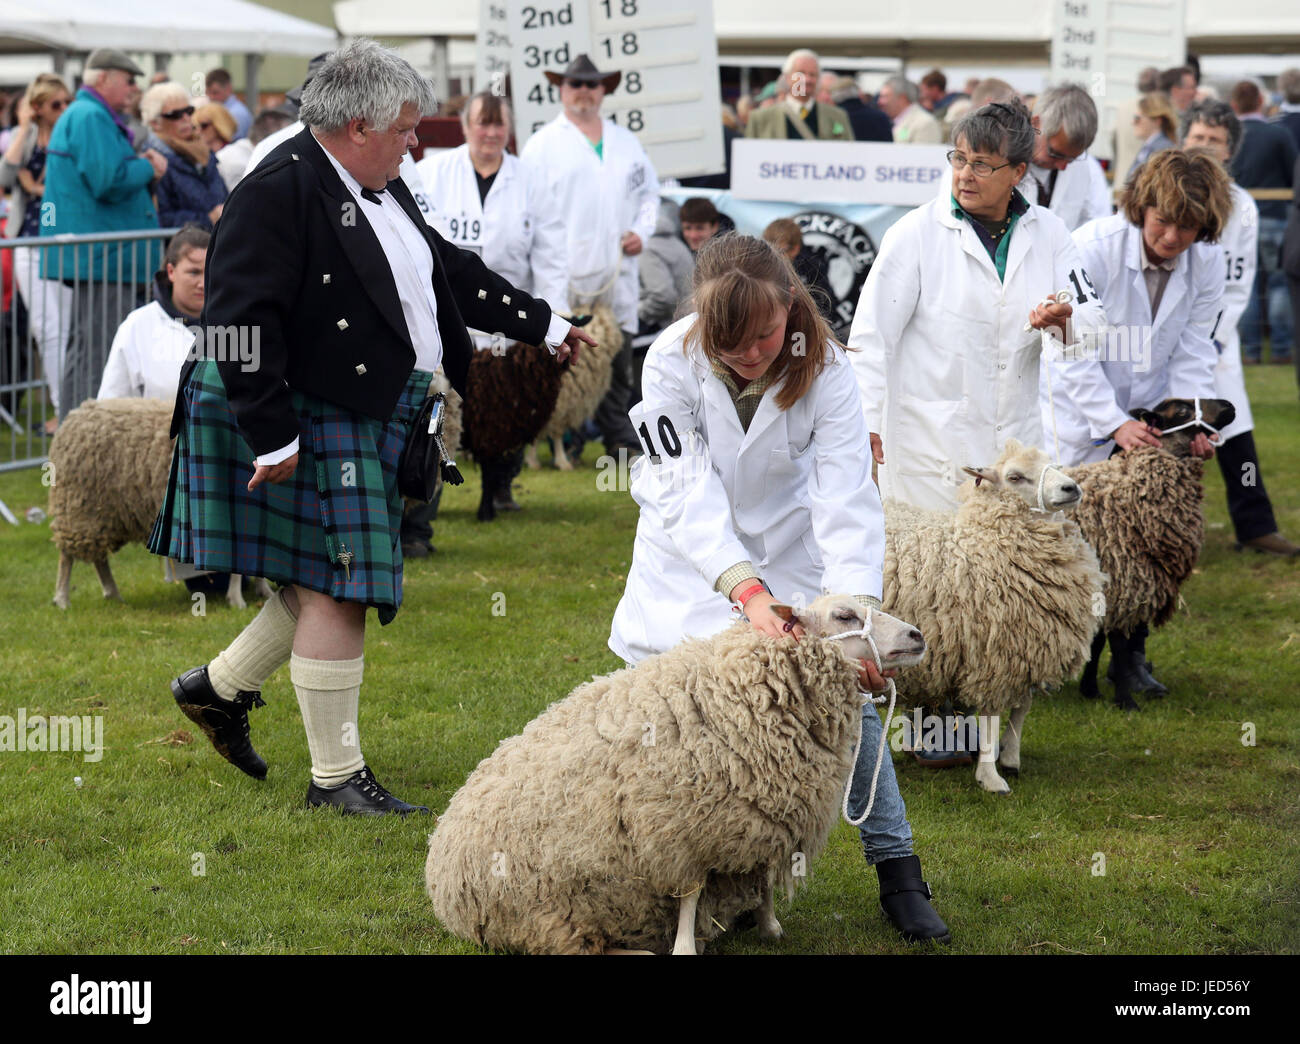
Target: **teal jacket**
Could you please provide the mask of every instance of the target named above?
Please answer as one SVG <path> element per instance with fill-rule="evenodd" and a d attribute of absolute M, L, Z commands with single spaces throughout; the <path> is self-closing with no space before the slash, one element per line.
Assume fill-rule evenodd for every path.
<path fill-rule="evenodd" d="M 149 189 L 154 173 L 149 161 L 136 155 L 125 132 L 98 94 L 83 87 L 54 127 L 48 150 L 41 221 L 41 236 L 99 233 L 160 227 Z M 46 278 L 148 283 L 161 265 L 162 240 L 156 239 L 127 244 L 87 244 L 43 251 L 42 273 Z"/>

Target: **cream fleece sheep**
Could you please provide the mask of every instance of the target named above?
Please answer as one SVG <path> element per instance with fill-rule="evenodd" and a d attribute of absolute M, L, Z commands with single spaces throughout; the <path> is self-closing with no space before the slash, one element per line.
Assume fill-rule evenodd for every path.
<path fill-rule="evenodd" d="M 593 319 L 583 330 L 598 343 L 596 348 L 583 344 L 576 361 L 572 362 L 562 377 L 555 410 L 539 437 L 551 440 L 556 467 L 562 470 L 572 470 L 572 465 L 565 456 L 562 439 L 565 431 L 578 426 L 593 414 L 609 389 L 613 360 L 621 347 L 622 333 L 611 307 L 597 304 L 592 311 Z M 528 449 L 527 461 L 529 468 L 537 468 L 536 444 Z"/>
<path fill-rule="evenodd" d="M 436 913 L 453 934 L 491 948 L 542 953 L 596 953 L 623 946 L 668 952 L 681 925 L 676 952 L 694 952 L 694 935 L 712 938 L 743 911 L 761 909 L 773 935 L 781 932 L 770 912 L 772 884 L 791 886 L 794 855 L 802 852 L 809 863 L 823 847 L 835 817 L 862 719 L 857 666 L 849 657 L 867 653 L 860 637 L 832 643 L 815 636 L 860 628 L 863 609 L 851 598 L 822 597 L 799 615 L 809 632 L 802 641 L 772 641 L 743 622 L 708 640 L 691 640 L 635 666 L 581 685 L 481 762 L 451 801 L 431 839 L 425 879 Z M 884 663 L 912 661 L 925 645 L 912 627 L 872 610 L 872 623 Z"/>
<path fill-rule="evenodd" d="M 174 404 L 153 398 L 87 400 L 63 419 L 50 446 L 51 481 L 49 500 L 52 540 L 60 552 L 54 604 L 62 609 L 68 608 L 72 562 L 87 561 L 94 563 L 105 598 L 121 599 L 107 557 L 128 543 L 147 540 L 164 498 L 170 467 L 172 444 L 169 432 Z M 232 576 L 226 599 L 237 608 L 246 607 L 240 591 L 241 576 Z M 270 588 L 260 579 L 259 593 L 269 598 Z"/>
<path fill-rule="evenodd" d="M 969 481 L 958 492 L 960 503 L 956 513 L 924 511 L 891 499 L 885 503 L 887 541 L 882 602 L 886 611 L 914 622 L 930 640 L 926 661 L 903 671 L 896 682 L 903 705 L 938 706 L 948 701 L 982 715 L 1012 714 L 998 763 L 1011 774 L 1018 772 L 1020 741 L 1033 687 L 1059 683 L 1074 675 L 1085 664 L 1101 610 L 1104 578 L 1095 555 L 1072 520 L 1035 510 L 1039 480 L 1050 461 L 1043 451 L 1009 440 L 994 467 L 978 469 L 979 482 Z M 1079 499 L 1078 487 L 1054 468 L 1043 485 L 1048 508 L 1070 507 Z M 983 788 L 998 793 L 1011 792 L 987 755 L 976 763 L 976 779 Z M 996 738 L 996 725 L 982 754 L 990 755 Z"/>

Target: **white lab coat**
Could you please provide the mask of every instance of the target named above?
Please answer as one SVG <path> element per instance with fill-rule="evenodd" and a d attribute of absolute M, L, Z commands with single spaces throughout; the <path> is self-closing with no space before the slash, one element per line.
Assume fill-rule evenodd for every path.
<path fill-rule="evenodd" d="M 1043 208 L 1032 205 L 1012 229 L 1004 282 L 968 220 L 953 215 L 950 189 L 946 187 L 932 202 L 907 214 L 887 231 L 861 294 L 848 343 L 861 351 L 852 356 L 868 430 L 881 434 L 886 462 L 879 471 L 882 494 L 931 510 L 955 509 L 957 488 L 967 477 L 961 467 L 991 465 L 1009 437 L 1038 446 L 1042 440 L 1039 406 L 1039 362 L 1044 342 L 1039 332 L 1024 330 L 1030 311 L 1047 296 L 1067 288 L 1076 296 L 1089 289 L 1075 246 L 1060 219 Z M 1098 434 L 1107 433 L 1127 419 L 1117 407 L 1096 361 L 1078 358 L 1058 363 L 1053 375 L 1083 406 Z M 1105 324 L 1104 311 L 1091 293 L 1075 303 L 1071 326 L 1075 335 Z"/>
<path fill-rule="evenodd" d="M 883 511 L 863 448 L 867 437 L 852 368 L 843 351 L 827 346 L 828 362 L 807 393 L 786 412 L 775 405 L 780 385 L 767 388 L 747 432 L 743 430 L 730 396 L 699 349 L 683 355 L 683 339 L 697 316 L 691 314 L 664 330 L 648 351 L 643 369 L 643 400 L 629 415 L 649 454 L 659 456 L 660 464 L 641 456 L 633 466 L 631 493 L 641 509 L 625 592 L 615 612 L 609 646 L 620 658 L 632 663 L 670 648 L 688 636 L 707 637 L 725 628 L 736 618 L 727 597 L 713 589 L 724 570 L 749 560 L 777 598 L 807 602 L 826 592 L 881 597 L 884 550 Z"/>
<path fill-rule="evenodd" d="M 658 213 L 659 178 L 636 135 L 607 119 L 603 119 L 603 158 L 598 156 L 585 135 L 562 113 L 531 136 L 520 155 L 522 163 L 546 190 L 550 203 L 566 226 L 570 277 L 569 303 L 576 309 L 587 310 L 597 301 L 611 304 L 622 330 L 638 329 L 637 307 L 639 291 L 637 258 L 621 254 L 621 238 L 628 230 L 636 233 L 645 245 L 653 234 Z"/>
<path fill-rule="evenodd" d="M 413 158 L 408 152 L 402 159 L 399 175 L 411 192 L 426 222 L 431 224 L 432 209 L 425 195 L 423 183 Z M 304 125 L 300 120 L 266 137 L 255 146 L 241 178 L 247 176 L 279 144 L 304 130 Z"/>
<path fill-rule="evenodd" d="M 1214 370 L 1218 356 L 1209 336 L 1220 310 L 1224 286 L 1224 259 L 1220 246 L 1196 242 L 1180 256 L 1168 280 L 1157 315 L 1152 319 L 1148 292 L 1141 268 L 1142 232 L 1122 212 L 1085 225 L 1073 234 L 1084 266 L 1104 306 L 1111 325 L 1107 335 L 1099 344 L 1101 363 L 1112 397 L 1112 405 L 1127 417 L 1130 409 L 1155 407 L 1167 397 L 1215 397 Z M 1070 465 L 1107 458 L 1115 446 L 1109 441 L 1094 445 L 1100 434 L 1089 426 L 1067 388 L 1057 382 L 1054 388 L 1055 419 L 1063 463 Z M 1050 406 L 1044 385 L 1043 422 L 1049 426 Z M 1048 426 L 1044 445 L 1052 450 L 1051 431 Z M 1060 367 L 1053 367 L 1052 376 L 1055 380 Z"/>
<path fill-rule="evenodd" d="M 1215 396 L 1232 402 L 1236 411 L 1235 420 L 1220 432 L 1225 440 L 1253 429 L 1253 418 L 1244 380 L 1238 325 L 1250 298 L 1256 275 L 1258 243 L 1258 207 L 1249 193 L 1234 182 L 1230 186 L 1233 205 L 1232 213 L 1219 241 L 1226 259 L 1226 280 L 1221 305 L 1221 313 L 1211 334 L 1219 353 L 1214 375 Z"/>
<path fill-rule="evenodd" d="M 541 186 L 515 156 L 504 153 L 501 166 L 484 200 L 480 200 L 476 176 L 466 143 L 458 147 L 427 156 L 416 164 L 431 211 L 429 222 L 448 242 L 479 252 L 487 267 L 520 289 L 546 301 L 556 313 L 567 313 L 568 272 L 565 230 L 557 209 L 545 206 Z"/>
<path fill-rule="evenodd" d="M 195 343 L 194 332 L 169 314 L 155 301 L 129 312 L 116 332 L 104 370 L 97 398 L 155 398 L 170 401 L 175 400 L 181 370 Z"/>
<path fill-rule="evenodd" d="M 1048 209 L 1059 217 L 1071 232 L 1092 220 L 1109 216 L 1113 213 L 1111 190 L 1099 161 L 1085 152 L 1058 173 Z M 1035 167 L 1031 164 L 1021 184 L 1022 191 L 1031 202 L 1037 202 L 1036 186 L 1048 184 L 1052 171 Z"/>

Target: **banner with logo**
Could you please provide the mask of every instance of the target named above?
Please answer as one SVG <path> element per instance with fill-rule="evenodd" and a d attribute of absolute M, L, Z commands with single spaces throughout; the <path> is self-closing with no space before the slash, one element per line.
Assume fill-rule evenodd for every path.
<path fill-rule="evenodd" d="M 820 258 L 827 273 L 836 334 L 846 338 L 861 290 L 885 231 L 912 208 L 861 203 L 800 203 L 738 199 L 732 192 L 702 189 L 670 188 L 660 194 L 680 205 L 687 198 L 706 197 L 733 223 L 737 232 L 761 237 L 766 225 L 779 218 L 791 218 L 800 226 L 805 248 Z"/>
<path fill-rule="evenodd" d="M 920 145 L 872 142 L 800 141 L 737 139 L 732 144 L 731 192 L 737 197 L 754 200 L 889 204 L 913 207 L 930 201 L 951 174 L 946 157 L 950 145 Z"/>

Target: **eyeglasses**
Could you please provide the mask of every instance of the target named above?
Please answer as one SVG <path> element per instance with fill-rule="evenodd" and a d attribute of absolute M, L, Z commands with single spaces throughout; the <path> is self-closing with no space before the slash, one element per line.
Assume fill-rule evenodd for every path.
<path fill-rule="evenodd" d="M 1069 156 L 1058 152 L 1048 144 L 1047 149 L 1048 159 L 1054 162 L 1062 162 L 1068 165 L 1078 159 L 1081 154 L 1074 156 Z"/>
<path fill-rule="evenodd" d="M 1010 162 L 1004 163 L 997 166 L 993 166 L 983 161 L 971 161 L 963 154 L 955 150 L 950 150 L 947 154 L 947 160 L 954 170 L 959 171 L 969 165 L 975 177 L 986 178 L 996 171 L 1012 165 Z"/>
<path fill-rule="evenodd" d="M 186 108 L 160 113 L 160 116 L 164 119 L 175 121 L 188 116 L 192 116 L 195 111 L 195 106 L 187 106 Z"/>
<path fill-rule="evenodd" d="M 48 103 L 49 107 L 50 108 L 55 111 L 60 111 L 68 105 L 68 100 L 58 100 L 56 101 L 52 101 Z"/>
<path fill-rule="evenodd" d="M 594 89 L 600 85 L 599 83 L 573 79 L 564 79 L 564 85 L 573 89 Z"/>
<path fill-rule="evenodd" d="M 212 123 L 209 121 L 202 121 L 196 123 L 196 128 L 201 131 L 202 131 L 212 128 Z"/>

